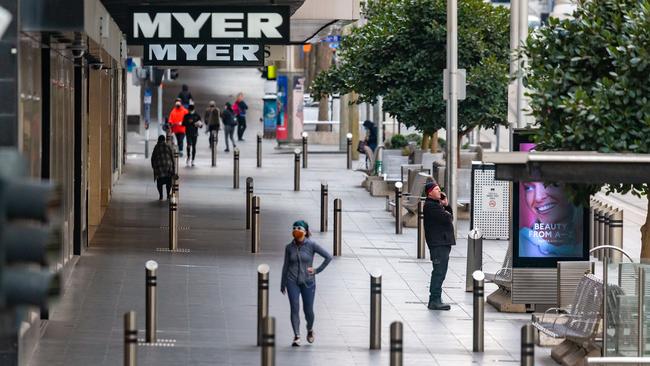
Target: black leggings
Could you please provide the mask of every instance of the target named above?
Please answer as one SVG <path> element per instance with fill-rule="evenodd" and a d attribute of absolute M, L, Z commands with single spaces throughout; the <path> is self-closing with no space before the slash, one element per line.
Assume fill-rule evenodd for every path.
<path fill-rule="evenodd" d="M 171 177 L 159 177 L 157 180 L 157 188 L 159 195 L 160 199 L 161 197 L 162 199 L 163 195 L 162 189 L 164 184 L 166 186 L 166 190 L 167 198 L 169 198 L 171 189 L 172 181 Z"/>
<path fill-rule="evenodd" d="M 195 159 L 196 151 L 196 143 L 197 145 L 198 136 L 193 136 L 187 135 L 187 149 L 188 159 L 190 156 L 190 152 L 191 154 L 191 159 L 193 160 Z"/>

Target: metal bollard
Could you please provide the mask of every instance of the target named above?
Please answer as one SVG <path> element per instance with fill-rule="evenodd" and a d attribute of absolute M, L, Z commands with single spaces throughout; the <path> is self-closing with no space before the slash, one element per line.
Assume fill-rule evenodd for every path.
<path fill-rule="evenodd" d="M 623 250 L 623 227 L 624 211 L 621 209 L 616 209 L 610 218 L 609 234 L 610 244 L 619 248 Z M 618 251 L 612 251 L 611 260 L 615 263 L 620 263 L 622 260 L 622 253 Z"/>
<path fill-rule="evenodd" d="M 472 276 L 474 282 L 473 285 L 473 352 L 484 352 L 484 282 L 485 276 L 482 271 L 475 271 Z"/>
<path fill-rule="evenodd" d="M 158 267 L 158 262 L 150 260 L 145 263 L 146 275 L 146 335 L 145 339 L 147 343 L 155 343 L 157 339 L 157 294 L 156 296 L 157 278 L 156 271 Z"/>
<path fill-rule="evenodd" d="M 347 139 L 346 160 L 347 158 L 347 168 L 348 170 L 352 169 L 352 139 L 353 135 L 351 133 L 347 133 L 346 137 Z"/>
<path fill-rule="evenodd" d="M 603 240 L 603 245 L 610 245 L 610 218 L 613 212 L 613 208 L 612 207 L 608 205 L 603 212 L 603 227 L 604 231 Z M 609 263 L 611 263 L 612 256 L 612 252 L 611 249 L 605 249 L 608 253 L 607 252 L 607 256 L 610 261 Z"/>
<path fill-rule="evenodd" d="M 382 295 L 381 296 L 382 288 L 382 276 L 380 271 L 376 270 L 370 274 L 370 349 L 381 349 L 381 317 Z"/>
<path fill-rule="evenodd" d="M 262 136 L 263 135 L 259 134 L 257 136 L 257 167 L 260 168 L 262 167 Z"/>
<path fill-rule="evenodd" d="M 173 154 L 175 161 L 175 168 L 174 172 L 176 176 L 177 175 L 179 174 L 179 155 L 178 146 L 176 145 L 172 145 L 175 146 L 171 149 L 173 149 Z"/>
<path fill-rule="evenodd" d="M 334 226 L 333 231 L 334 229 L 333 242 L 333 256 L 341 256 L 342 252 L 342 226 L 341 228 L 342 222 L 341 218 L 342 212 L 342 202 L 340 198 L 336 198 L 334 201 Z"/>
<path fill-rule="evenodd" d="M 300 149 L 295 149 L 294 152 L 294 191 L 300 191 L 300 156 L 301 152 Z"/>
<path fill-rule="evenodd" d="M 252 228 L 251 235 L 251 253 L 258 253 L 259 249 L 260 241 L 260 196 L 253 196 L 252 201 L 252 215 L 251 230 Z"/>
<path fill-rule="evenodd" d="M 321 182 L 321 191 L 320 220 L 320 232 L 328 232 L 328 186 L 326 182 Z"/>
<path fill-rule="evenodd" d="M 261 357 L 261 366 L 275 366 L 275 317 L 265 317 L 263 324 L 263 335 Z"/>
<path fill-rule="evenodd" d="M 302 136 L 302 157 L 303 155 L 302 168 L 307 170 L 308 166 L 308 133 L 303 131 Z"/>
<path fill-rule="evenodd" d="M 396 234 L 402 234 L 402 193 L 403 183 L 398 181 L 395 185 L 395 230 Z"/>
<path fill-rule="evenodd" d="M 604 245 L 605 243 L 604 237 L 605 227 L 605 218 L 604 220 L 605 205 L 600 205 L 597 210 L 598 224 L 598 245 Z M 602 260 L 604 256 L 604 251 L 600 250 L 602 251 L 598 251 L 598 255 L 597 256 L 599 260 Z"/>
<path fill-rule="evenodd" d="M 145 138 L 144 143 L 144 149 L 145 159 L 149 159 L 149 139 L 147 138 Z M 147 136 L 148 134 L 148 129 L 147 131 Z"/>
<path fill-rule="evenodd" d="M 520 357 L 521 359 L 520 366 L 534 366 L 534 354 L 535 342 L 534 340 L 535 336 L 533 324 L 529 323 L 521 327 L 521 353 Z"/>
<path fill-rule="evenodd" d="M 136 366 L 137 356 L 138 333 L 136 325 L 136 315 L 135 311 L 130 311 L 124 314 L 124 366 Z"/>
<path fill-rule="evenodd" d="M 391 323 L 390 330 L 390 366 L 403 366 L 403 326 L 401 322 L 397 321 Z"/>
<path fill-rule="evenodd" d="M 257 267 L 258 277 L 258 307 L 257 318 L 258 322 L 257 333 L 257 346 L 262 346 L 263 342 L 263 325 L 264 319 L 268 317 L 269 301 L 269 275 L 270 267 L 266 264 L 262 264 Z"/>
<path fill-rule="evenodd" d="M 254 181 L 252 177 L 247 177 L 246 180 L 246 228 L 247 230 L 251 229 L 252 212 L 251 207 L 252 203 L 252 199 L 254 191 Z"/>
<path fill-rule="evenodd" d="M 212 130 L 211 132 L 210 130 L 210 138 L 211 158 L 211 166 L 216 168 L 217 164 L 217 148 L 216 143 L 217 135 L 217 131 Z"/>
<path fill-rule="evenodd" d="M 180 188 L 178 175 L 174 177 L 172 177 L 172 195 L 176 197 L 176 202 L 178 205 L 179 201 L 179 192 Z"/>
<path fill-rule="evenodd" d="M 646 277 L 645 273 L 646 269 L 640 265 L 638 268 L 637 293 L 638 306 L 637 313 L 638 314 L 637 321 L 637 338 L 638 356 L 641 357 L 645 356 L 645 346 L 646 340 L 645 336 L 646 316 L 645 301 Z M 603 352 L 603 356 L 606 356 L 605 352 Z M 604 327 L 605 331 L 608 329 Z M 607 348 L 602 348 L 605 350 Z"/>
<path fill-rule="evenodd" d="M 173 192 L 169 202 L 169 251 L 176 251 L 178 247 L 178 235 L 177 231 L 178 227 L 177 228 L 178 218 L 178 211 L 177 196 Z"/>
<path fill-rule="evenodd" d="M 418 210 L 417 243 L 417 259 L 425 259 L 425 247 L 426 241 L 424 229 L 424 204 L 425 204 L 424 200 L 420 199 L 418 203 Z"/>
<path fill-rule="evenodd" d="M 233 188 L 235 189 L 239 189 L 239 149 L 235 147 L 233 157 Z"/>
<path fill-rule="evenodd" d="M 482 242 L 483 238 L 482 234 L 479 230 L 473 229 L 468 233 L 467 257 L 466 276 L 466 292 L 473 292 L 472 272 L 482 269 Z"/>

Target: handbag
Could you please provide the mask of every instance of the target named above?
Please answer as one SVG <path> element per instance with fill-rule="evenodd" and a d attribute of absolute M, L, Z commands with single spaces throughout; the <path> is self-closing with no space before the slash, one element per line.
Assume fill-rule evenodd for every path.
<path fill-rule="evenodd" d="M 365 148 L 367 144 L 365 140 L 361 140 L 363 141 L 359 141 L 357 149 L 357 151 L 361 153 L 365 153 Z"/>

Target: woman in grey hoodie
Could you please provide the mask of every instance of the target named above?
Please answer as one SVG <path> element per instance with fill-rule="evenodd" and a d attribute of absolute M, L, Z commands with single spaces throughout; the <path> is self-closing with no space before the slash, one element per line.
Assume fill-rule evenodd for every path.
<path fill-rule="evenodd" d="M 314 241 L 308 238 L 311 236 L 308 224 L 302 220 L 294 222 L 292 234 L 295 239 L 286 246 L 282 273 L 281 290 L 283 294 L 288 293 L 291 311 L 291 321 L 294 333 L 294 338 L 292 346 L 300 346 L 300 335 L 299 326 L 300 322 L 299 311 L 299 300 L 302 295 L 303 307 L 307 324 L 307 342 L 314 343 L 313 325 L 314 321 L 314 313 L 313 309 L 315 296 L 315 275 L 323 271 L 332 259 L 332 256 Z M 323 263 L 317 268 L 313 269 L 313 260 L 316 253 L 324 258 Z"/>

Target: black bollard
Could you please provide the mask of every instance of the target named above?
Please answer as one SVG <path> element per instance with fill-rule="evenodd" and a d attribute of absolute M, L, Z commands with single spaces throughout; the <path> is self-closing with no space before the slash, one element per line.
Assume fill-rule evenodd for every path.
<path fill-rule="evenodd" d="M 420 199 L 418 203 L 418 215 L 417 238 L 417 259 L 425 259 L 425 248 L 426 244 L 424 226 L 424 200 Z"/>
<path fill-rule="evenodd" d="M 328 186 L 326 182 L 321 182 L 321 191 L 320 220 L 320 232 L 328 232 Z"/>
<path fill-rule="evenodd" d="M 251 253 L 258 253 L 259 249 L 260 241 L 260 196 L 253 196 L 252 201 L 252 205 L 251 242 Z"/>
<path fill-rule="evenodd" d="M 402 234 L 402 190 L 403 185 L 402 182 L 396 182 L 395 185 L 395 230 L 396 234 Z"/>
<path fill-rule="evenodd" d="M 300 156 L 301 152 L 300 149 L 295 149 L 294 152 L 294 191 L 300 191 Z"/>
<path fill-rule="evenodd" d="M 248 231 L 251 227 L 252 213 L 251 207 L 252 203 L 252 199 L 254 191 L 254 181 L 252 177 L 247 177 L 246 180 L 246 228 Z"/>
<path fill-rule="evenodd" d="M 308 168 L 308 133 L 303 131 L 302 136 L 302 153 L 303 157 L 302 166 L 303 170 Z"/>
<path fill-rule="evenodd" d="M 473 352 L 484 352 L 484 282 L 485 276 L 482 271 L 476 271 L 472 274 L 473 282 Z"/>
<path fill-rule="evenodd" d="M 466 272 L 466 292 L 473 292 L 473 285 L 472 274 L 476 271 L 482 269 L 482 249 L 483 237 L 481 232 L 476 229 L 472 229 L 468 234 L 468 238 Z"/>
<path fill-rule="evenodd" d="M 403 366 L 403 326 L 401 322 L 397 321 L 390 324 L 390 366 Z"/>
<path fill-rule="evenodd" d="M 263 335 L 261 357 L 261 366 L 275 366 L 275 317 L 266 317 L 264 320 L 263 331 Z"/>
<path fill-rule="evenodd" d="M 146 334 L 145 339 L 147 343 L 155 343 L 157 339 L 156 332 L 157 334 L 157 294 L 156 296 L 157 278 L 156 271 L 158 267 L 158 262 L 150 260 L 145 263 L 146 277 Z"/>
<path fill-rule="evenodd" d="M 370 344 L 369 348 L 372 350 L 381 349 L 381 328 L 382 286 L 382 277 L 380 271 L 374 271 L 370 276 Z"/>
<path fill-rule="evenodd" d="M 235 147 L 233 157 L 233 188 L 235 189 L 239 189 L 239 149 Z"/>
<path fill-rule="evenodd" d="M 521 366 L 534 366 L 534 347 L 535 349 L 534 336 L 535 334 L 533 325 L 529 323 L 521 327 Z"/>
<path fill-rule="evenodd" d="M 178 211 L 177 198 L 176 194 L 172 192 L 172 195 L 169 202 L 169 250 L 173 251 L 177 250 L 178 246 L 178 235 L 177 231 L 178 227 Z"/>
<path fill-rule="evenodd" d="M 269 301 L 269 277 L 270 267 L 266 264 L 262 264 L 257 267 L 258 277 L 258 312 L 257 345 L 262 347 L 263 341 L 263 325 L 264 319 L 268 317 Z"/>
<path fill-rule="evenodd" d="M 341 256 L 342 252 L 342 222 L 341 218 L 342 212 L 342 203 L 340 198 L 334 199 L 334 220 L 333 251 L 333 256 Z"/>
<path fill-rule="evenodd" d="M 136 366 L 137 356 L 137 351 L 138 333 L 136 325 L 136 315 L 135 311 L 130 311 L 124 314 L 124 366 Z"/>
<path fill-rule="evenodd" d="M 257 136 L 257 167 L 260 168 L 262 167 L 262 136 L 263 135 L 259 134 Z"/>
<path fill-rule="evenodd" d="M 353 135 L 349 132 L 346 136 L 347 140 L 346 156 L 347 162 L 347 170 L 352 169 L 352 139 Z"/>
<path fill-rule="evenodd" d="M 210 134 L 210 139 L 211 159 L 211 166 L 216 168 L 217 164 L 217 131 L 211 129 Z"/>

